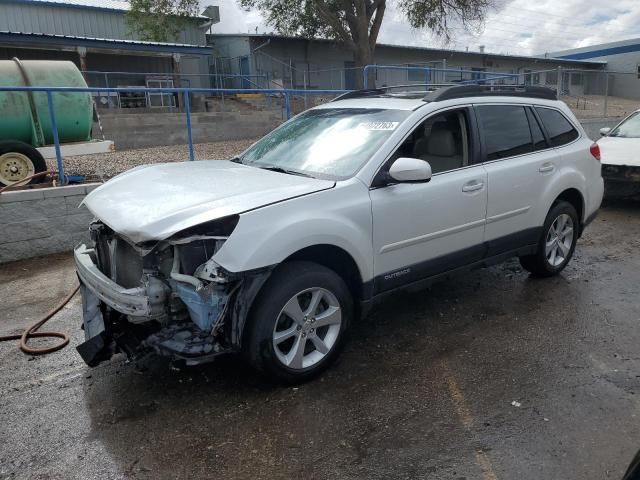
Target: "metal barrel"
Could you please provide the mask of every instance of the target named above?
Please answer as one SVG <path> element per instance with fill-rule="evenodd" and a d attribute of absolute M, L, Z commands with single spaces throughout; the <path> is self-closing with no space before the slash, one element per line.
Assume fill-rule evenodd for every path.
<path fill-rule="evenodd" d="M 54 140 L 46 92 L 8 92 L 0 92 L 0 140 L 18 140 L 36 147 L 53 144 Z M 87 88 L 86 82 L 74 63 L 69 61 L 22 60 L 14 59 L 0 62 L 0 86 L 61 87 L 72 87 Z M 92 122 L 92 105 L 90 92 L 57 92 L 52 95 L 60 143 L 90 141 Z"/>

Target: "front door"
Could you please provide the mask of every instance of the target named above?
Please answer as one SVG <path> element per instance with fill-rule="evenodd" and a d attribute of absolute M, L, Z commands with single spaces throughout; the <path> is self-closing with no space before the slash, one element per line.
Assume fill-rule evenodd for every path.
<path fill-rule="evenodd" d="M 460 267 L 480 260 L 484 254 L 483 239 L 487 197 L 487 175 L 482 165 L 473 165 L 469 113 L 467 109 L 454 109 L 432 115 L 420 124 L 402 144 L 388 162 L 386 168 L 398 157 L 421 158 L 431 165 L 433 176 L 428 183 L 396 183 L 372 189 L 370 193 L 372 204 L 375 284 L 374 293 L 379 293 Z"/>

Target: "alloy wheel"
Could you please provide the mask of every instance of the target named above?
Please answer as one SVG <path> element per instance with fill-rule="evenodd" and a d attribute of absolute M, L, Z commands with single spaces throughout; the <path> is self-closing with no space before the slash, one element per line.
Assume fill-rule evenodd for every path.
<path fill-rule="evenodd" d="M 274 350 L 279 361 L 289 368 L 296 370 L 304 369 L 315 365 L 328 355 L 335 345 L 340 333 L 342 322 L 342 311 L 338 300 L 332 292 L 323 288 L 316 287 L 303 290 L 292 297 L 282 309 L 275 324 L 272 338 Z"/>
<path fill-rule="evenodd" d="M 545 254 L 547 260 L 551 266 L 556 267 L 562 264 L 568 258 L 574 239 L 574 226 L 572 218 L 567 214 L 561 214 L 553 221 L 546 235 Z"/>

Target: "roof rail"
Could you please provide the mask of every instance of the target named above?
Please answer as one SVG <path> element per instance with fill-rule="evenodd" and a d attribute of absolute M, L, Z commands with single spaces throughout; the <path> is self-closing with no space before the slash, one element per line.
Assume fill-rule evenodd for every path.
<path fill-rule="evenodd" d="M 414 83 L 410 84 L 392 85 L 380 87 L 378 88 L 385 91 L 400 88 L 406 88 L 425 87 L 425 90 L 430 91 L 429 89 L 442 88 L 442 87 L 455 86 L 455 83 Z M 409 90 L 412 91 L 420 91 L 418 90 Z"/>
<path fill-rule="evenodd" d="M 373 96 L 381 95 L 385 93 L 385 90 L 381 89 L 361 89 L 359 90 L 355 90 L 344 93 L 336 97 L 332 101 L 344 100 L 346 99 L 357 98 Z"/>
<path fill-rule="evenodd" d="M 557 100 L 557 94 L 555 90 L 546 87 L 519 85 L 458 85 L 441 88 L 427 94 L 424 98 L 425 101 L 433 102 L 461 98 L 479 96 L 503 96 L 535 98 L 553 100 Z"/>
<path fill-rule="evenodd" d="M 332 101 L 380 96 L 399 96 L 403 94 L 414 94 L 427 93 L 421 98 L 425 101 L 434 102 L 460 98 L 484 96 L 507 96 L 557 100 L 556 90 L 546 87 L 519 85 L 467 85 L 445 84 L 410 84 L 406 85 L 387 86 L 374 89 L 365 89 L 350 91 L 336 97 Z M 414 88 L 416 87 L 425 87 L 424 91 L 418 90 L 408 90 L 404 92 L 391 93 L 393 89 L 402 88 Z"/>

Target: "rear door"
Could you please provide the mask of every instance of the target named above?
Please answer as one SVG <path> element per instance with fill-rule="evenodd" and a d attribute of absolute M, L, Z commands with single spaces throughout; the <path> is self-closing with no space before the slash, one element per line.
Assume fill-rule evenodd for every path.
<path fill-rule="evenodd" d="M 556 158 L 559 154 L 548 144 L 537 117 L 528 105 L 516 104 L 484 104 L 475 106 L 481 134 L 483 162 L 488 175 L 489 187 L 485 233 L 485 241 L 488 247 L 487 256 L 493 256 L 537 243 L 542 225 L 535 208 L 540 201 L 546 186 L 557 172 Z"/>

